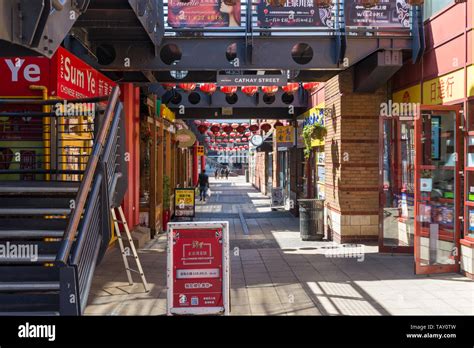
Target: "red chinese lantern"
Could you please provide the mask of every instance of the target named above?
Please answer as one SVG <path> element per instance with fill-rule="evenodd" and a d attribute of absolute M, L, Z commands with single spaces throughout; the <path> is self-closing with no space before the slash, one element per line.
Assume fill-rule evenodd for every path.
<path fill-rule="evenodd" d="M 285 125 L 280 121 L 278 121 L 274 123 L 274 127 L 277 127 Z"/>
<path fill-rule="evenodd" d="M 228 135 L 228 133 L 224 132 L 223 131 L 220 135 L 220 136 L 225 137 L 229 136 Z"/>
<path fill-rule="evenodd" d="M 210 143 L 210 138 L 205 138 L 205 142 L 208 143 Z"/>
<path fill-rule="evenodd" d="M 245 137 L 243 137 L 242 140 L 242 142 L 246 142 L 249 140 Z"/>
<path fill-rule="evenodd" d="M 210 122 L 206 121 L 204 121 L 203 124 L 207 127 L 208 127 L 212 124 Z"/>
<path fill-rule="evenodd" d="M 230 140 L 226 138 L 224 139 L 223 140 L 224 143 L 228 143 L 229 141 Z"/>
<path fill-rule="evenodd" d="M 220 143 L 223 141 L 220 139 L 216 139 L 215 141 L 216 143 Z"/>
<path fill-rule="evenodd" d="M 218 132 L 214 133 L 215 138 L 216 137 L 218 137 L 222 134 L 219 132 Z"/>
<path fill-rule="evenodd" d="M 196 125 L 200 125 L 202 122 L 199 120 L 194 120 L 194 122 Z"/>
<path fill-rule="evenodd" d="M 239 142 L 240 144 L 241 140 L 240 138 L 236 138 L 235 140 L 238 144 Z"/>
<path fill-rule="evenodd" d="M 282 89 L 285 93 L 292 94 L 296 92 L 299 88 L 299 83 L 287 83 L 287 85 L 282 87 Z"/>
<path fill-rule="evenodd" d="M 262 89 L 263 92 L 268 95 L 274 95 L 278 90 L 278 86 L 263 86 Z"/>
<path fill-rule="evenodd" d="M 206 127 L 206 126 L 202 124 L 197 127 L 197 128 L 200 133 L 203 134 L 207 131 L 208 127 Z"/>
<path fill-rule="evenodd" d="M 230 140 L 229 138 L 229 141 L 230 143 L 234 143 L 235 140 L 231 138 Z"/>
<path fill-rule="evenodd" d="M 311 92 L 315 91 L 318 87 L 319 86 L 319 82 L 304 82 L 303 84 L 302 82 L 302 87 L 306 90 L 310 91 Z"/>
<path fill-rule="evenodd" d="M 250 137 L 252 133 L 248 131 L 243 134 L 247 137 Z"/>
<path fill-rule="evenodd" d="M 209 129 L 206 133 L 207 135 L 212 136 L 214 133 L 210 130 Z"/>
<path fill-rule="evenodd" d="M 264 132 L 268 132 L 271 128 L 271 125 L 267 123 L 263 123 L 260 125 L 260 129 L 264 131 Z"/>
<path fill-rule="evenodd" d="M 183 84 L 179 84 L 178 87 L 187 92 L 189 92 L 195 90 L 196 87 L 196 83 L 181 83 Z"/>
<path fill-rule="evenodd" d="M 244 145 L 244 149 L 248 150 L 247 149 L 250 147 L 248 145 Z"/>
<path fill-rule="evenodd" d="M 210 129 L 214 134 L 218 132 L 219 132 L 220 128 L 218 125 L 214 124 L 210 127 Z"/>
<path fill-rule="evenodd" d="M 253 96 L 258 91 L 258 87 L 256 86 L 243 86 L 245 87 L 241 87 L 242 92 L 250 96 Z"/>
<path fill-rule="evenodd" d="M 223 128 L 223 132 L 224 131 L 227 133 L 229 133 L 233 131 L 233 128 L 229 125 L 228 124 L 225 126 L 223 126 L 222 130 Z"/>
<path fill-rule="evenodd" d="M 216 91 L 217 87 L 218 86 L 214 83 L 204 83 L 200 85 L 200 90 L 207 94 L 212 94 Z"/>
<path fill-rule="evenodd" d="M 220 88 L 221 92 L 222 92 L 228 95 L 232 95 L 236 93 L 237 91 L 237 87 L 235 86 L 221 86 Z"/>
<path fill-rule="evenodd" d="M 234 130 L 235 129 L 239 127 L 239 124 L 237 123 L 232 123 L 231 126 Z"/>
<path fill-rule="evenodd" d="M 244 127 L 246 126 L 240 125 L 236 128 L 236 130 L 237 132 L 242 133 L 244 132 L 246 128 Z"/>
<path fill-rule="evenodd" d="M 249 128 L 249 124 L 247 123 L 242 123 L 241 125 L 245 127 L 246 129 Z"/>
<path fill-rule="evenodd" d="M 176 84 L 174 83 L 163 83 L 162 85 L 164 89 L 169 91 L 170 90 L 171 90 L 176 87 Z"/>
<path fill-rule="evenodd" d="M 259 127 L 257 124 L 253 124 L 249 126 L 249 130 L 252 132 L 254 132 L 258 131 Z"/>
<path fill-rule="evenodd" d="M 231 137 L 235 137 L 237 134 L 238 133 L 232 132 L 229 134 Z"/>

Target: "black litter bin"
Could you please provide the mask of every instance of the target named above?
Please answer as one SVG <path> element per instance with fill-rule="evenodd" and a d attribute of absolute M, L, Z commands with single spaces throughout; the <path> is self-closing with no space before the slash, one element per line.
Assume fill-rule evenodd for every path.
<path fill-rule="evenodd" d="M 302 241 L 309 241 L 322 240 L 324 236 L 324 200 L 318 199 L 298 199 L 299 206 L 300 224 L 300 233 Z"/>

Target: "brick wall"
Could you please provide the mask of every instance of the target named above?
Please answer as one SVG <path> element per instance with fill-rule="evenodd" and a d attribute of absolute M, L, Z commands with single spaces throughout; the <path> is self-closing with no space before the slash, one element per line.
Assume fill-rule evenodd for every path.
<path fill-rule="evenodd" d="M 326 179 L 325 191 L 328 214 L 327 222 L 329 235 L 337 242 L 349 242 L 378 239 L 379 190 L 378 185 L 379 151 L 379 117 L 380 103 L 386 101 L 386 89 L 382 88 L 374 93 L 353 93 L 353 69 L 348 69 L 328 81 L 325 86 L 325 107 L 332 109 L 334 114 L 326 116 L 325 122 L 328 132 L 325 143 L 326 169 Z"/>
<path fill-rule="evenodd" d="M 255 155 L 255 175 L 253 185 L 261 192 L 266 195 L 267 193 L 267 188 L 266 186 L 267 182 L 266 159 L 266 152 L 261 151 L 263 152 L 256 152 Z"/>

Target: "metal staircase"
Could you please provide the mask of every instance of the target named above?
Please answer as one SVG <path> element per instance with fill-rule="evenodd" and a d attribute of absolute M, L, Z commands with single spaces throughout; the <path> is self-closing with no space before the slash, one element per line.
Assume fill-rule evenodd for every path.
<path fill-rule="evenodd" d="M 85 100 L 67 101 L 71 103 L 94 102 L 96 112 L 90 127 L 85 127 L 92 134 L 89 148 L 79 153 L 76 158 L 63 156 L 62 152 L 69 144 L 61 135 L 61 130 L 65 132 L 63 125 L 72 122 L 65 116 L 59 116 L 49 109 L 59 101 L 22 100 L 0 100 L 0 117 L 27 119 L 31 126 L 33 118 L 40 118 L 40 131 L 48 135 L 42 149 L 37 148 L 29 167 L 15 161 L 15 156 L 0 156 L 0 315 L 81 315 L 86 305 L 94 270 L 107 249 L 111 235 L 110 209 L 120 205 L 124 195 L 127 167 L 124 156 L 125 146 L 122 105 L 119 100 L 119 88 L 115 87 L 109 98 L 92 98 Z M 11 144 L 12 131 L 7 135 L 0 127 L 0 150 L 17 147 L 19 143 Z M 25 149 L 15 151 L 26 151 L 31 156 L 33 145 L 25 141 Z M 79 116 L 75 119 L 85 123 L 86 117 Z M 24 128 L 20 133 L 24 135 L 29 132 Z M 42 112 L 35 111 L 35 108 L 42 108 Z M 28 111 L 5 111 L 11 109 Z"/>

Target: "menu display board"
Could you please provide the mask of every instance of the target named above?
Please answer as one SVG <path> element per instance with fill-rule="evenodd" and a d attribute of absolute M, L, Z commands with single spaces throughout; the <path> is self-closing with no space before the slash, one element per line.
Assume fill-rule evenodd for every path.
<path fill-rule="evenodd" d="M 174 213 L 176 217 L 195 217 L 195 190 L 192 188 L 175 188 L 175 206 Z"/>
<path fill-rule="evenodd" d="M 167 309 L 168 315 L 177 314 L 229 314 L 230 308 L 230 276 L 228 228 L 228 222 L 174 222 L 169 224 L 168 245 L 168 302 Z"/>

